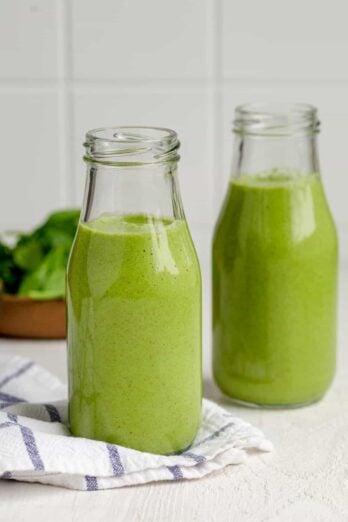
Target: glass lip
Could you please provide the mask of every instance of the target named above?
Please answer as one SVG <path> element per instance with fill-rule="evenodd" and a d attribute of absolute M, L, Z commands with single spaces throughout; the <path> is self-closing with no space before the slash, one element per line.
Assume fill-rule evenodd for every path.
<path fill-rule="evenodd" d="M 252 102 L 237 106 L 235 110 L 235 116 L 233 129 L 236 134 L 243 134 L 269 136 L 291 136 L 295 134 L 315 134 L 319 132 L 320 123 L 318 119 L 318 112 L 316 107 L 308 103 L 284 102 Z"/>
<path fill-rule="evenodd" d="M 157 127 L 134 125 L 121 125 L 123 126 L 102 127 L 93 129 L 87 132 L 84 144 L 86 151 L 84 158 L 86 162 L 93 162 L 114 165 L 122 164 L 122 166 L 131 165 L 140 165 L 150 163 L 159 163 L 175 161 L 179 161 L 178 151 L 180 144 L 177 133 L 171 129 L 163 127 Z"/>
<path fill-rule="evenodd" d="M 86 139 L 100 140 L 125 143 L 144 142 L 154 143 L 164 139 L 170 139 L 177 138 L 177 133 L 171 129 L 163 127 L 156 127 L 136 125 L 120 125 L 122 126 L 103 127 L 92 129 L 86 133 Z M 117 131 L 143 131 L 147 133 L 154 132 L 159 135 L 153 137 L 137 134 L 123 137 L 121 133 L 117 133 Z"/>

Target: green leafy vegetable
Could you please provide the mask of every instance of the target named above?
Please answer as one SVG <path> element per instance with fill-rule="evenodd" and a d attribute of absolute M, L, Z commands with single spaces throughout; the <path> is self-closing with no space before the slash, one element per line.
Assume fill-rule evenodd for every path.
<path fill-rule="evenodd" d="M 44 299 L 65 297 L 65 273 L 69 252 L 64 246 L 59 246 L 49 252 L 35 270 L 27 274 L 23 279 L 19 288 L 18 294 L 35 298 L 44 298 Z"/>
<path fill-rule="evenodd" d="M 13 251 L 13 258 L 16 265 L 25 271 L 30 271 L 35 269 L 40 263 L 45 255 L 43 246 L 40 242 L 40 240 L 34 237 L 22 236 L 18 241 L 16 246 Z"/>
<path fill-rule="evenodd" d="M 13 253 L 10 248 L 0 242 L 0 279 L 2 283 L 2 289 L 9 293 L 16 293 L 18 289 L 23 272 L 19 266 L 17 266 L 13 258 Z"/>
<path fill-rule="evenodd" d="M 20 295 L 43 300 L 55 298 L 63 298 L 65 294 L 65 275 L 68 258 L 77 226 L 80 212 L 76 210 L 66 210 L 57 212 L 51 215 L 44 224 L 39 227 L 30 234 L 20 234 L 17 238 L 17 243 L 12 249 L 6 245 L 0 242 L 0 279 L 4 291 L 8 293 L 16 293 Z"/>

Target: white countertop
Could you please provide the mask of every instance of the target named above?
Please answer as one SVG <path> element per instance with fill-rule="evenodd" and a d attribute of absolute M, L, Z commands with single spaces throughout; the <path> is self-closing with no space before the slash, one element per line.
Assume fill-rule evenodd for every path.
<path fill-rule="evenodd" d="M 72 491 L 54 487 L 0 480 L 0 521 L 13 522 L 29 521 L 42 522 L 89 522 L 108 521 L 127 522 L 189 522 L 292 521 L 339 522 L 348 520 L 348 356 L 346 345 L 348 334 L 348 271 L 341 275 L 339 334 L 339 355 L 337 376 L 331 389 L 320 403 L 302 409 L 277 411 L 247 409 L 226 404 L 210 379 L 209 328 L 209 306 L 205 307 L 206 326 L 204 330 L 205 352 L 204 364 L 205 382 L 205 395 L 221 403 L 236 414 L 260 427 L 276 447 L 272 454 L 253 455 L 245 465 L 231 466 L 200 480 L 177 483 L 166 483 L 95 492 Z M 64 380 L 66 375 L 66 360 L 65 343 L 6 340 L 1 339 L 0 349 L 31 357 Z"/>

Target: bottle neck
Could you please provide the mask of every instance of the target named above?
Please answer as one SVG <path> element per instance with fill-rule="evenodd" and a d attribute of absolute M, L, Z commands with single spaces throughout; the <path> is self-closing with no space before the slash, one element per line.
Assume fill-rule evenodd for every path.
<path fill-rule="evenodd" d="M 180 145 L 176 133 L 169 129 L 142 127 L 114 127 L 87 132 L 85 146 L 86 150 L 85 159 L 87 166 L 87 175 L 82 216 L 82 221 L 90 221 L 106 214 L 129 215 L 140 215 L 158 218 L 185 219 L 181 201 L 177 177 L 177 164 L 179 160 L 178 149 Z"/>
<path fill-rule="evenodd" d="M 262 136 L 237 134 L 234 141 L 234 148 L 231 172 L 233 178 L 243 175 L 248 175 L 252 176 L 276 170 L 288 173 L 299 173 L 303 175 L 315 173 L 319 173 L 319 163 L 317 149 L 317 142 L 316 135 L 305 135 L 281 136 Z"/>
<path fill-rule="evenodd" d="M 317 111 L 315 107 L 305 104 L 254 103 L 240 106 L 236 108 L 234 124 L 235 139 L 232 169 L 232 176 L 249 175 L 254 176 L 276 170 L 280 173 L 305 175 L 319 172 L 319 164 L 317 150 L 317 137 L 320 123 L 317 117 Z"/>
<path fill-rule="evenodd" d="M 144 165 L 129 167 L 106 166 L 95 163 L 88 164 L 83 210 L 81 215 L 83 221 L 89 221 L 95 219 L 105 214 L 132 215 L 141 215 L 173 219 L 185 219 L 181 201 L 177 177 L 177 164 L 174 162 L 169 164 Z"/>

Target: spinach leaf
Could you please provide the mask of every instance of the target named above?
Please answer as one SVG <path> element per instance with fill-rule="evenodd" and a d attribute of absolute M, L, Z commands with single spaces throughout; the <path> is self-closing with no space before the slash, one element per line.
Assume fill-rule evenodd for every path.
<path fill-rule="evenodd" d="M 5 291 L 9 293 L 16 293 L 18 289 L 23 272 L 19 266 L 17 266 L 13 258 L 13 254 L 10 248 L 4 244 L 0 242 L 0 271 L 1 291 Z"/>
<path fill-rule="evenodd" d="M 31 297 L 35 299 L 63 298 L 65 294 L 65 276 L 66 268 L 69 252 L 64 246 L 59 246 L 48 253 L 38 267 L 34 271 L 27 274 L 23 279 L 20 285 L 18 293 L 19 295 Z"/>
<path fill-rule="evenodd" d="M 45 254 L 44 247 L 38 238 L 33 236 L 21 236 L 13 250 L 13 258 L 16 265 L 22 269 L 26 271 L 31 271 L 37 268 L 43 258 Z"/>
<path fill-rule="evenodd" d="M 0 283 L 2 283 L 3 291 L 39 299 L 63 298 L 65 294 L 65 274 L 68 257 L 77 228 L 80 211 L 75 209 L 55 212 L 49 216 L 45 222 L 31 233 L 18 235 L 16 244 L 12 249 L 4 244 L 0 243 Z"/>

